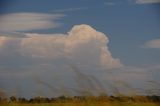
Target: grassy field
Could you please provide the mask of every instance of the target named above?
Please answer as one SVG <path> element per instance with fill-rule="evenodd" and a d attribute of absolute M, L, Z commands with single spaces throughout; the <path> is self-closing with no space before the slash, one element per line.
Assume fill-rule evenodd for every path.
<path fill-rule="evenodd" d="M 1 98 L 0 105 L 1 106 L 160 106 L 160 96 L 139 96 L 141 95 L 134 96 L 128 97 L 130 96 L 108 96 L 105 95 L 101 96 L 78 96 L 70 97 L 62 96 L 53 98 L 37 97 L 32 98 L 28 99 L 22 98 L 17 98 L 13 96 L 7 99 L 8 98 Z"/>
<path fill-rule="evenodd" d="M 0 104 L 0 106 L 160 106 L 160 103 L 148 103 L 150 102 L 146 103 L 138 102 L 135 103 L 131 102 L 133 103 L 123 102 L 94 102 L 96 103 L 92 102 L 80 102 L 82 103 L 78 102 L 74 102 L 70 103 L 10 103 Z"/>

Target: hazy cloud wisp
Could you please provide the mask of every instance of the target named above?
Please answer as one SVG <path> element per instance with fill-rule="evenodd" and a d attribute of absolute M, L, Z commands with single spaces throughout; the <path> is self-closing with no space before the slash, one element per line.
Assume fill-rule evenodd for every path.
<path fill-rule="evenodd" d="M 147 41 L 144 45 L 145 48 L 160 48 L 160 39 L 152 39 L 154 40 Z"/>
<path fill-rule="evenodd" d="M 135 3 L 138 4 L 147 4 L 156 3 L 160 3 L 160 0 L 135 0 Z"/>
<path fill-rule="evenodd" d="M 62 17 L 64 17 L 64 15 L 62 14 L 51 14 L 35 13 L 10 13 L 12 14 L 8 14 L 2 15 L 0 17 L 0 31 L 3 32 L 9 32 L 24 31 L 28 31 L 42 29 L 54 28 L 60 26 L 60 23 L 56 22 L 56 20 Z"/>

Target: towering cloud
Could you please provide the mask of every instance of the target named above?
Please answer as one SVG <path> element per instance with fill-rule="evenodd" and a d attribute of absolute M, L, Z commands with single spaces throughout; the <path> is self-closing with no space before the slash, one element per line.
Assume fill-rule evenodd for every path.
<path fill-rule="evenodd" d="M 74 64 L 80 67 L 82 67 L 88 69 L 94 69 L 98 68 L 105 69 L 109 69 L 118 68 L 122 66 L 122 65 L 119 60 L 120 59 L 114 59 L 111 54 L 109 50 L 107 45 L 109 41 L 106 35 L 103 33 L 97 31 L 90 26 L 88 25 L 76 25 L 67 33 L 69 34 L 37 34 L 27 33 L 25 38 L 14 38 L 1 36 L 0 39 L 0 59 L 1 57 L 0 63 L 3 63 L 5 59 L 5 67 L 18 66 L 23 64 L 25 66 L 29 64 L 27 63 L 46 64 L 53 64 L 53 65 L 58 63 L 62 65 L 65 65 Z M 6 61 L 11 61 L 11 59 L 15 59 L 16 56 L 16 66 L 14 62 L 11 63 Z M 24 63 L 20 61 L 25 61 Z"/>

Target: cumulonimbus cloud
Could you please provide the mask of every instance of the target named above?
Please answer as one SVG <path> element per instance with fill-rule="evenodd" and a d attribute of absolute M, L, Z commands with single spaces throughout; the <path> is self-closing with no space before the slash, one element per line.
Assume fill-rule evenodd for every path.
<path fill-rule="evenodd" d="M 43 29 L 54 28 L 60 26 L 60 23 L 56 22 L 56 20 L 62 17 L 64 17 L 64 15 L 62 14 L 52 14 L 36 13 L 9 13 L 11 14 L 0 15 L 0 31 L 7 32 L 24 31 L 28 31 L 32 30 Z"/>
<path fill-rule="evenodd" d="M 154 40 L 147 41 L 144 45 L 145 48 L 160 48 L 160 39 L 152 39 Z"/>
<path fill-rule="evenodd" d="M 122 66 L 122 65 L 119 59 L 114 59 L 111 54 L 109 50 L 107 45 L 109 41 L 106 35 L 103 33 L 97 31 L 88 25 L 76 25 L 67 33 L 69 34 L 38 34 L 28 33 L 26 34 L 27 38 L 14 38 L 1 36 L 0 39 L 0 51 L 1 57 L 3 53 L 7 58 L 7 54 L 10 55 L 15 55 L 11 51 L 18 52 L 16 54 L 22 55 L 18 58 L 25 57 L 26 57 L 31 60 L 35 59 L 59 61 L 57 60 L 61 59 L 61 61 L 66 61 L 66 64 L 70 64 L 74 63 L 74 64 L 86 67 L 102 67 L 107 69 L 118 68 Z"/>
<path fill-rule="evenodd" d="M 52 85 L 60 86 L 61 81 L 65 81 L 62 85 L 68 90 L 67 86 L 68 87 L 76 87 L 74 78 L 76 78 L 75 73 L 81 77 L 81 72 L 83 76 L 84 73 L 85 78 L 82 77 L 82 80 L 89 88 L 95 92 L 96 92 L 90 83 L 90 80 L 93 80 L 98 83 L 103 84 L 105 89 L 110 86 L 104 82 L 114 83 L 113 86 L 118 86 L 113 81 L 120 81 L 128 83 L 132 82 L 134 83 L 130 85 L 136 86 L 137 82 L 143 87 L 145 81 L 151 80 L 150 74 L 146 69 L 140 68 L 131 67 L 127 67 L 121 63 L 119 59 L 113 58 L 110 52 L 108 47 L 109 39 L 105 34 L 94 29 L 91 26 L 82 24 L 83 25 L 76 25 L 66 34 L 45 34 L 27 33 L 23 33 L 27 37 L 12 37 L 0 36 L 0 79 L 1 77 L 0 83 L 3 83 L 11 88 L 16 85 L 14 83 L 16 82 L 23 85 L 22 81 L 29 83 L 32 88 L 28 89 L 24 86 L 23 90 L 27 92 L 22 95 L 27 95 L 31 96 L 32 91 L 36 85 L 31 77 L 38 76 L 42 81 L 47 82 Z M 95 90 L 99 89 L 96 84 Z M 62 91 L 59 91 L 58 94 L 62 94 Z M 157 71 L 160 67 L 155 67 Z M 50 91 L 49 95 L 53 96 Z"/>

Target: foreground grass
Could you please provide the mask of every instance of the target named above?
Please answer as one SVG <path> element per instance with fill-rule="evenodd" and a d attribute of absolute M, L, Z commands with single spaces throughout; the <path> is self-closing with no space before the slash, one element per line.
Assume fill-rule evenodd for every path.
<path fill-rule="evenodd" d="M 148 102 L 144 103 L 140 102 L 130 102 L 132 103 L 126 102 L 68 102 L 66 103 L 8 103 L 0 104 L 0 106 L 160 106 L 160 103 L 154 103 Z"/>
<path fill-rule="evenodd" d="M 32 98 L 28 100 L 24 98 L 19 98 L 13 97 L 13 96 L 8 99 L 1 99 L 0 106 L 160 106 L 160 96 L 134 96 L 130 97 L 126 96 L 107 96 L 103 95 L 105 96 L 97 96 L 99 97 L 93 96 L 82 96 L 68 97 L 62 96 L 54 98 L 36 97 Z"/>

